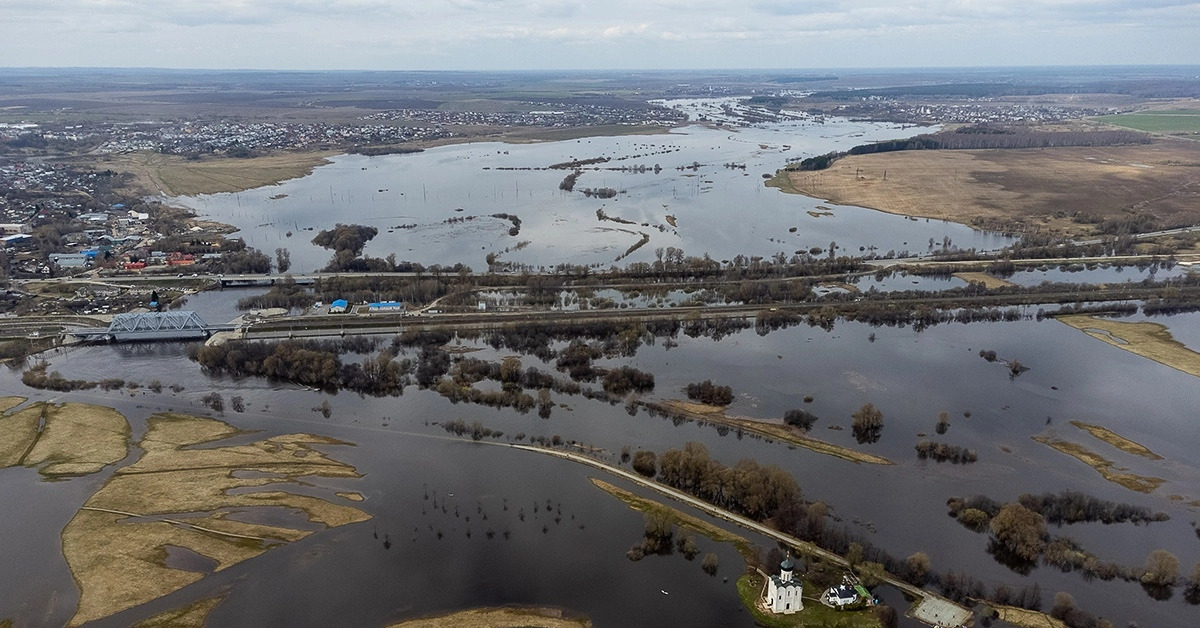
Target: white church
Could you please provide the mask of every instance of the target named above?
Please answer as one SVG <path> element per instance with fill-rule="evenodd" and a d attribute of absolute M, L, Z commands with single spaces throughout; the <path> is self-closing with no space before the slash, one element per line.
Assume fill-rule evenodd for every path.
<path fill-rule="evenodd" d="M 789 555 L 780 565 L 780 574 L 776 576 L 771 576 L 767 585 L 764 601 L 767 608 L 777 614 L 791 614 L 803 610 L 802 595 L 802 582 L 793 579 L 793 572 L 794 564 Z"/>

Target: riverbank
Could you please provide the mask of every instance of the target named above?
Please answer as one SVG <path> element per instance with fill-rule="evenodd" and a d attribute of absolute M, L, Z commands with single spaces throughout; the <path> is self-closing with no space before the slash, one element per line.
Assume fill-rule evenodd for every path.
<path fill-rule="evenodd" d="M 208 157 L 192 160 L 178 155 L 144 152 L 102 156 L 91 163 L 96 169 L 108 169 L 134 176 L 134 185 L 149 195 L 172 197 L 235 192 L 276 184 L 309 175 L 316 167 L 329 163 L 329 158 L 342 153 L 338 151 L 288 151 L 260 157 L 241 158 L 221 157 Z"/>
<path fill-rule="evenodd" d="M 934 150 L 904 151 L 850 156 L 837 160 L 827 170 L 780 172 L 766 184 L 787 193 L 797 193 L 840 204 L 860 206 L 892 214 L 949 221 L 983 229 L 1076 236 L 1096 234 L 1094 223 L 1101 219 L 1120 220 L 1129 218 L 1128 210 L 1142 211 L 1168 223 L 1200 224 L 1200 211 L 1186 191 L 1198 181 L 1192 165 L 1200 161 L 1200 142 L 1161 141 L 1149 145 L 1034 149 Z M 1084 216 L 1088 219 L 1075 222 L 1075 216 Z"/>
<path fill-rule="evenodd" d="M 1097 339 L 1124 350 L 1194 376 L 1200 377 L 1200 354 L 1174 339 L 1166 326 L 1151 322 L 1126 322 L 1084 315 L 1057 316 L 1058 320 Z"/>
<path fill-rule="evenodd" d="M 594 625 L 588 618 L 574 615 L 564 610 L 547 607 L 503 607 L 474 609 L 409 620 L 391 625 L 387 628 L 590 628 Z"/>
<path fill-rule="evenodd" d="M 641 402 L 645 407 L 652 411 L 663 413 L 669 416 L 733 427 L 768 438 L 853 462 L 880 465 L 893 465 L 892 461 L 883 457 L 819 440 L 808 436 L 793 428 L 783 424 L 777 424 L 745 417 L 729 417 L 723 407 L 710 406 L 678 400 L 664 400 L 657 402 Z"/>

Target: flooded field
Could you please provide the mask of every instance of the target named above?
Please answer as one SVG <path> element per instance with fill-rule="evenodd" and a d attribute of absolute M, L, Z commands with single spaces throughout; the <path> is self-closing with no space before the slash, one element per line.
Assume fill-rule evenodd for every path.
<path fill-rule="evenodd" d="M 836 243 L 838 254 L 925 252 L 931 239 L 965 248 L 992 249 L 1011 240 L 952 223 L 909 219 L 855 207 L 832 206 L 817 199 L 785 194 L 764 186 L 762 176 L 782 168 L 788 161 L 877 140 L 910 136 L 924 129 L 896 125 L 807 118 L 745 127 L 687 126 L 662 135 L 603 137 L 535 144 L 480 143 L 442 147 L 415 154 L 374 157 L 344 155 L 304 178 L 246 192 L 174 199 L 208 218 L 237 226 L 248 244 L 265 251 L 288 247 L 295 271 L 314 271 L 326 265 L 331 253 L 310 243 L 316 232 L 342 222 L 376 227 L 380 234 L 365 247 L 366 255 L 431 264 L 463 263 L 479 271 L 487 268 L 485 257 L 535 267 L 552 267 L 560 263 L 609 265 L 654 260 L 655 249 L 673 247 L 689 255 L 728 259 L 738 255 L 790 254 Z M 606 160 L 582 165 L 573 193 L 559 188 L 572 169 L 547 169 L 552 165 L 585 160 Z M 680 102 L 696 119 L 712 101 Z M 619 192 L 609 200 L 586 195 L 581 190 L 607 188 Z M 519 215 L 519 233 L 509 236 L 512 223 L 493 214 Z"/>
<path fill-rule="evenodd" d="M 987 535 L 971 532 L 946 515 L 946 499 L 983 494 L 1004 502 L 1023 494 L 1069 489 L 1166 512 L 1171 520 L 1142 526 L 1079 524 L 1050 529 L 1052 535 L 1068 535 L 1105 560 L 1136 566 L 1155 548 L 1173 551 L 1186 571 L 1200 559 L 1193 523 L 1200 478 L 1192 453 L 1199 444 L 1191 418 L 1200 397 L 1194 378 L 1093 339 L 1055 320 L 935 326 L 923 331 L 838 322 L 832 331 L 802 326 L 759 335 L 752 328 L 717 339 L 682 335 L 641 346 L 633 357 L 601 359 L 597 366 L 631 366 L 656 374 L 656 387 L 645 399 L 682 399 L 685 384 L 709 378 L 732 387 L 736 395 L 726 414 L 776 422 L 788 408 L 804 408 L 819 417 L 810 434 L 824 441 L 888 458 L 893 466 L 864 465 L 701 423 L 671 420 L 576 396 L 556 395 L 551 417 L 451 403 L 435 393 L 408 387 L 400 398 L 331 394 L 255 379 L 211 378 L 185 357 L 182 345 L 95 346 L 48 355 L 51 367 L 69 378 L 100 378 L 115 361 L 127 366 L 125 379 L 181 385 L 183 390 L 54 393 L 29 390 L 12 371 L 1 374 L 3 389 L 37 400 L 49 398 L 110 405 L 131 419 L 134 443 L 145 434 L 145 417 L 164 410 L 214 416 L 202 401 L 209 392 L 245 398 L 245 412 L 226 409 L 220 419 L 258 439 L 304 432 L 353 444 L 319 449 L 356 469 L 362 479 L 322 479 L 330 490 L 360 492 L 369 520 L 316 533 L 220 572 L 158 600 L 95 624 L 114 627 L 216 595 L 225 597 L 212 613 L 212 625 L 323 624 L 382 625 L 405 617 L 503 603 L 558 606 L 585 614 L 599 625 L 751 626 L 731 584 L 743 568 L 734 547 L 699 539 L 703 552 L 716 551 L 722 568 L 713 578 L 679 555 L 629 562 L 623 553 L 641 537 L 642 517 L 587 482 L 599 472 L 570 462 L 484 444 L 449 442 L 438 423 L 457 418 L 515 435 L 558 437 L 601 449 L 614 464 L 625 445 L 660 451 L 696 440 L 727 465 L 745 457 L 780 466 L 796 477 L 807 499 L 828 502 L 835 520 L 897 556 L 926 551 L 935 569 L 970 573 L 990 586 L 1038 582 L 1046 594 L 1069 590 L 1081 607 L 1104 617 L 1154 626 L 1184 625 L 1197 611 L 1178 594 L 1156 602 L 1134 582 L 1090 580 L 1046 566 L 1018 573 L 989 556 Z M 2 490 L 35 506 L 0 523 L 4 564 L 54 591 L 9 588 L 0 600 L 0 616 L 18 616 L 27 625 L 65 622 L 78 594 L 57 549 L 59 531 L 111 470 L 48 484 L 26 468 L 0 470 Z M 1145 495 L 1112 483 L 1080 461 L 1030 438 L 1041 434 L 1080 444 L 1135 474 L 1162 479 L 1162 487 Z M 966 466 L 917 459 L 913 444 L 925 437 L 975 449 L 980 461 Z M 884 413 L 884 426 L 878 443 L 859 444 L 850 430 L 850 414 L 869 401 Z M 1072 420 L 1102 426 L 1162 456 L 1156 461 L 1125 453 L 1071 424 Z M 456 345 L 474 357 L 497 360 L 512 353 L 469 338 Z M 1030 367 L 1014 378 L 1003 363 L 983 360 L 981 348 Z M 1154 319 L 1181 330 L 1196 328 L 1198 316 Z M 933 435 L 938 413 L 951 415 L 945 435 Z M 553 372 L 553 365 L 523 354 L 521 363 Z M 315 410 L 326 400 L 331 410 L 328 419 Z M 763 548 L 771 544 L 742 531 Z M 47 523 L 30 529 L 34 515 Z"/>

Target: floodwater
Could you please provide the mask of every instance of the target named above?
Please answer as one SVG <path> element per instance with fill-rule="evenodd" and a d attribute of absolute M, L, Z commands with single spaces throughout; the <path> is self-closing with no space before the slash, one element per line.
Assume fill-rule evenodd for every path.
<path fill-rule="evenodd" d="M 304 431 L 354 444 L 321 448 L 365 474 L 362 479 L 321 480 L 323 486 L 363 493 L 369 521 L 313 534 L 97 625 L 120 627 L 212 595 L 228 594 L 212 615 L 210 625 L 378 625 L 419 615 L 504 603 L 559 606 L 588 615 L 599 626 L 753 626 L 732 585 L 743 566 L 734 548 L 698 538 L 701 551 L 719 554 L 720 572 L 712 578 L 678 554 L 629 562 L 624 552 L 641 538 L 643 517 L 590 485 L 592 475 L 643 494 L 634 486 L 571 462 L 488 444 L 447 441 L 439 422 L 462 418 L 512 435 L 559 436 L 603 449 L 614 463 L 624 445 L 661 451 L 698 440 L 726 465 L 747 457 L 794 474 L 808 499 L 825 501 L 842 524 L 898 557 L 924 550 L 938 571 L 968 572 L 988 585 L 1040 583 L 1047 608 L 1055 591 L 1070 591 L 1082 608 L 1122 625 L 1193 626 L 1200 612 L 1180 598 L 1154 602 L 1136 583 L 1092 581 L 1045 566 L 1019 575 L 988 556 L 987 536 L 966 530 L 944 514 L 947 498 L 983 494 L 1006 502 L 1025 492 L 1072 490 L 1168 512 L 1172 520 L 1147 526 L 1075 524 L 1050 532 L 1074 537 L 1103 560 L 1138 566 L 1154 548 L 1177 554 L 1186 574 L 1200 558 L 1193 522 L 1200 493 L 1195 416 L 1200 394 L 1195 378 L 1108 345 L 1054 320 L 944 325 L 922 330 L 839 322 L 831 332 L 803 325 L 759 336 L 752 328 L 717 339 L 683 336 L 642 346 L 633 357 L 599 360 L 601 366 L 628 365 L 655 373 L 657 386 L 647 399 L 681 398 L 685 384 L 708 379 L 732 386 L 737 396 L 728 413 L 770 420 L 798 407 L 818 415 L 813 436 L 891 458 L 895 466 L 861 465 L 698 423 L 629 414 L 623 405 L 556 395 L 551 417 L 453 403 L 410 386 L 400 398 L 333 394 L 262 380 L 209 377 L 187 359 L 183 344 L 89 346 L 45 354 L 51 368 L 70 378 L 97 380 L 118 375 L 129 381 L 161 380 L 166 390 L 59 393 L 27 389 L 16 370 L 0 371 L 0 390 L 34 399 L 109 404 L 130 418 L 137 441 L 150 414 L 166 410 L 211 415 L 200 399 L 211 392 L 245 397 L 246 413 L 227 410 L 222 420 L 258 433 L 238 441 Z M 252 247 L 288 247 L 297 272 L 322 267 L 330 253 L 308 243 L 316 231 L 346 221 L 380 228 L 365 252 L 428 264 L 463 262 L 480 270 L 490 251 L 503 260 L 539 266 L 568 262 L 609 265 L 645 233 L 651 242 L 620 262 L 653 260 L 655 248 L 671 246 L 718 259 L 837 246 L 844 251 L 923 251 L 929 239 L 982 249 L 1003 245 L 1008 239 L 955 224 L 910 219 L 778 192 L 763 186 L 761 176 L 796 158 L 921 131 L 881 124 L 803 119 L 738 129 L 692 126 L 663 135 L 598 138 L 528 145 L 472 144 L 386 157 L 341 156 L 307 177 L 256 191 L 185 199 L 207 217 L 235 224 Z M 0 520 L 0 620 L 13 617 L 16 626 L 64 625 L 79 596 L 61 553 L 60 532 L 80 505 L 103 484 L 112 468 L 93 476 L 46 483 L 30 469 L 0 469 L 0 491 L 11 506 Z M 1029 438 L 1042 432 L 1082 444 L 1131 472 L 1166 479 L 1164 487 L 1146 496 L 1107 482 L 1094 470 Z M 659 174 L 584 170 L 576 189 L 611 186 L 626 192 L 607 201 L 557 189 L 565 170 L 511 170 L 602 156 L 614 158 L 602 167 L 661 165 Z M 237 316 L 236 300 L 255 292 L 229 290 L 192 296 L 186 306 L 215 324 Z M 980 462 L 966 466 L 917 460 L 913 447 L 922 437 L 976 449 Z M 1121 452 L 1070 425 L 1072 419 L 1103 425 L 1165 457 L 1152 462 Z M 859 290 L 945 289 L 962 280 L 895 275 L 858 279 Z M 869 401 L 885 414 L 881 441 L 860 446 L 850 431 L 850 414 Z M 1200 349 L 1200 314 L 1157 318 L 1183 342 Z M 1074 281 L 1141 279 L 1148 271 L 1099 269 L 1062 277 Z M 1031 368 L 1018 377 L 978 356 L 984 348 Z M 199 557 L 172 550 L 169 563 L 202 572 L 211 566 Z M 243 520 L 295 522 L 295 512 L 243 511 Z M 475 357 L 497 358 L 514 353 L 465 338 Z M 511 223 L 486 216 L 500 211 L 521 216 L 521 234 L 508 236 Z M 933 432 L 939 411 L 951 413 L 951 427 L 944 436 Z M 1016 280 L 1058 280 L 1053 269 Z M 596 209 L 635 224 L 596 220 Z M 525 365 L 554 370 L 532 356 L 520 356 Z M 327 400 L 332 410 L 328 419 L 316 410 Z M 810 216 L 825 206 L 833 215 Z"/>
<path fill-rule="evenodd" d="M 1177 593 L 1168 601 L 1155 602 L 1135 583 L 1091 581 L 1044 566 L 1019 575 L 990 558 L 986 536 L 964 529 L 944 514 L 948 497 L 982 494 L 1004 501 L 1029 493 L 1068 489 L 1166 511 L 1172 520 L 1147 526 L 1084 524 L 1051 529 L 1051 535 L 1070 535 L 1104 560 L 1139 566 L 1153 549 L 1167 549 L 1179 557 L 1185 574 L 1200 558 L 1189 501 L 1200 499 L 1200 474 L 1192 455 L 1200 443 L 1193 421 L 1200 393 L 1192 377 L 1102 343 L 1056 321 L 945 325 L 922 331 L 839 322 L 831 333 L 804 325 L 759 336 L 752 328 L 720 339 L 680 337 L 640 348 L 634 357 L 601 360 L 601 365 L 630 365 L 656 374 L 655 398 L 679 398 L 686 383 L 710 378 L 733 387 L 736 397 L 729 414 L 776 420 L 788 408 L 805 408 L 820 417 L 812 433 L 820 439 L 889 457 L 896 466 L 860 465 L 696 423 L 679 423 L 580 397 L 558 397 L 551 418 L 448 402 L 435 394 L 409 387 L 401 397 L 377 398 L 345 393 L 332 395 L 257 379 L 209 378 L 183 356 L 183 345 L 93 346 L 47 356 L 65 377 L 99 379 L 115 361 L 128 366 L 125 379 L 182 384 L 182 393 L 79 392 L 52 397 L 114 405 L 133 419 L 137 439 L 145 415 L 166 409 L 205 414 L 200 398 L 210 391 L 246 397 L 246 413 L 225 412 L 224 421 L 265 434 L 307 432 L 340 438 L 356 446 L 323 448 L 366 474 L 362 480 L 336 480 L 337 490 L 362 492 L 371 521 L 319 533 L 218 574 L 155 603 L 98 624 L 117 626 L 227 589 L 233 591 L 212 616 L 213 625 L 378 625 L 412 615 L 503 603 L 557 605 L 585 613 L 602 626 L 645 625 L 751 626 L 731 584 L 741 565 L 734 549 L 699 539 L 702 551 L 717 551 L 722 569 L 715 579 L 678 555 L 628 562 L 623 553 L 640 538 L 642 516 L 590 486 L 586 478 L 605 474 L 569 462 L 484 444 L 446 442 L 436 422 L 459 418 L 513 434 L 557 436 L 604 449 L 612 461 L 626 444 L 660 451 L 698 440 L 726 465 L 745 457 L 783 467 L 797 478 L 807 499 L 828 502 L 837 520 L 898 557 L 924 550 L 937 570 L 965 571 L 993 585 L 1039 582 L 1048 601 L 1055 591 L 1070 591 L 1082 608 L 1123 625 L 1128 619 L 1152 626 L 1187 625 L 1197 611 Z M 0 595 L 0 616 L 47 617 L 61 625 L 73 606 L 73 585 L 61 559 L 48 560 L 64 522 L 100 481 L 96 477 L 46 484 L 21 468 L 0 471 L 4 494 L 19 496 L 52 525 L 29 526 L 28 514 L 0 524 L 0 558 L 36 582 L 54 582 L 53 595 L 27 588 Z M 1030 439 L 1041 432 L 1080 443 L 1134 473 L 1165 478 L 1163 488 L 1147 496 L 1110 483 L 1089 467 Z M 965 466 L 917 460 L 913 447 L 921 436 L 978 450 L 980 462 Z M 1166 459 L 1157 463 L 1123 453 L 1069 425 L 1072 420 L 1100 424 L 1148 447 Z M 867 401 L 885 414 L 882 439 L 876 444 L 858 445 L 849 428 L 850 414 Z M 1031 369 L 1012 379 L 1005 365 L 980 359 L 979 349 L 994 349 L 1002 359 L 1018 359 Z M 23 388 L 16 373 L 0 374 L 2 388 L 38 399 L 51 395 Z M 1153 319 L 1180 329 L 1200 327 L 1200 314 Z M 513 352 L 468 339 L 462 344 L 482 348 L 472 356 L 493 359 Z M 933 434 L 941 410 L 952 414 L 948 434 Z M 333 408 L 328 420 L 312 409 L 327 399 Z M 547 499 L 562 512 L 557 523 L 543 509 Z M 423 497 L 426 492 L 451 508 L 444 514 Z M 525 366 L 554 367 L 522 355 Z"/>
<path fill-rule="evenodd" d="M 952 223 L 912 219 L 781 192 L 764 186 L 762 178 L 797 159 L 878 140 L 906 137 L 929 129 L 831 118 L 821 123 L 808 118 L 740 128 L 683 127 L 666 134 L 594 138 L 531 144 L 480 143 L 439 147 L 415 154 L 370 157 L 341 155 L 309 176 L 250 191 L 173 199 L 209 218 L 236 226 L 249 245 L 269 252 L 281 246 L 290 250 L 294 273 L 321 269 L 332 253 L 310 243 L 316 232 L 342 222 L 375 226 L 380 232 L 365 248 L 366 255 L 431 264 L 464 264 L 483 271 L 489 252 L 508 262 L 548 268 L 562 263 L 609 265 L 653 260 L 657 248 L 675 247 L 690 255 L 729 259 L 737 255 L 789 255 L 836 243 L 838 254 L 923 252 L 931 239 L 964 248 L 993 249 L 1012 239 Z M 585 167 L 572 193 L 558 187 L 570 170 L 545 170 L 554 163 L 609 157 L 609 162 Z M 588 198 L 581 190 L 607 187 L 622 191 L 613 199 Z M 512 222 L 491 216 L 499 213 L 516 214 L 522 220 L 519 235 L 508 235 Z M 626 257 L 624 253 L 647 235 L 650 241 Z M 634 224 L 598 219 L 597 209 L 614 218 Z M 686 101 L 685 107 L 721 101 Z M 624 171 L 591 168 L 629 168 Z"/>

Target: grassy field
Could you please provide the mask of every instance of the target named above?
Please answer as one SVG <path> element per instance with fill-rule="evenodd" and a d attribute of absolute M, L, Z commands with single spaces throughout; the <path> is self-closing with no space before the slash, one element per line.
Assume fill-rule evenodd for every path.
<path fill-rule="evenodd" d="M 195 448 L 242 433 L 221 421 L 181 415 L 156 415 L 149 419 L 146 434 L 139 443 L 144 453 L 136 463 L 118 469 L 106 484 L 91 496 L 62 532 L 63 554 L 80 589 L 79 605 L 69 625 L 79 625 L 161 597 L 203 578 L 205 574 L 169 568 L 164 562 L 166 545 L 183 547 L 215 560 L 217 572 L 267 551 L 272 545 L 298 540 L 311 534 L 313 530 L 241 522 L 225 516 L 230 509 L 262 506 L 294 509 L 304 512 L 310 521 L 334 527 L 369 519 L 369 515 L 351 507 L 274 488 L 289 483 L 315 483 L 320 478 L 361 478 L 352 466 L 331 459 L 313 445 L 345 444 L 335 440 L 302 434 L 277 436 L 245 445 Z M 176 513 L 208 513 L 182 521 L 168 518 L 137 520 L 141 517 Z M 261 471 L 254 478 L 238 477 L 236 470 Z"/>
<path fill-rule="evenodd" d="M 1088 432 L 1093 436 L 1123 451 L 1152 460 L 1162 460 L 1163 458 L 1144 446 L 1117 434 L 1108 428 L 1079 421 L 1071 421 L 1071 424 Z"/>
<path fill-rule="evenodd" d="M 1170 134 L 1200 134 L 1200 110 L 1181 109 L 1177 110 L 1151 111 L 1098 117 L 1093 119 L 1097 121 L 1119 126 L 1153 133 Z"/>
<path fill-rule="evenodd" d="M 1200 143 L 1164 141 L 1153 144 L 1121 147 L 988 150 L 940 150 L 906 151 L 845 157 L 823 171 L 782 173 L 767 183 L 786 192 L 795 192 L 838 203 L 866 207 L 901 215 L 946 220 L 990 229 L 1084 235 L 1094 232 L 1093 226 L 1072 222 L 1076 213 L 1112 219 L 1129 218 L 1131 211 L 1150 213 L 1164 223 L 1200 224 Z"/>
<path fill-rule="evenodd" d="M 585 617 L 574 616 L 559 609 L 549 608 L 503 607 L 505 608 L 474 609 L 410 620 L 391 625 L 387 628 L 589 628 L 593 626 L 592 622 Z"/>
<path fill-rule="evenodd" d="M 644 498 L 596 478 L 591 478 L 591 482 L 597 487 L 620 500 L 633 509 L 644 513 L 657 512 L 666 513 L 677 526 L 695 531 L 716 542 L 732 542 L 747 561 L 755 559 L 755 553 L 747 539 L 727 531 L 706 521 L 650 499 Z"/>
<path fill-rule="evenodd" d="M 665 400 L 645 405 L 673 415 L 680 414 L 691 419 L 719 424 L 737 428 L 789 444 L 805 448 L 815 452 L 833 456 L 853 462 L 882 465 L 895 464 L 887 458 L 837 445 L 807 436 L 799 431 L 781 423 L 774 423 L 743 417 L 731 417 L 726 414 L 724 408 L 677 400 Z"/>
<path fill-rule="evenodd" d="M 1082 315 L 1058 316 L 1059 321 L 1082 331 L 1090 336 L 1127 351 L 1194 376 L 1200 377 L 1200 353 L 1190 349 L 1173 338 L 1165 325 L 1149 322 L 1125 322 Z"/>
<path fill-rule="evenodd" d="M 223 600 L 222 596 L 198 600 L 181 608 L 163 612 L 140 622 L 134 625 L 133 628 L 201 628 L 205 625 L 208 615 Z"/>
<path fill-rule="evenodd" d="M 872 608 L 855 611 L 838 611 L 825 606 L 818 601 L 813 593 L 818 590 L 809 581 L 804 581 L 804 611 L 790 615 L 767 614 L 759 610 L 757 603 L 764 584 L 760 574 L 743 574 L 737 581 L 738 593 L 744 605 L 751 611 L 757 625 L 769 628 L 881 628 L 882 625 Z"/>
<path fill-rule="evenodd" d="M 986 288 L 990 289 L 1015 286 L 1016 284 L 1001 278 L 996 277 L 985 272 L 960 272 L 953 275 L 970 283 L 982 283 Z"/>
<path fill-rule="evenodd" d="M 992 607 L 998 612 L 1000 620 L 1025 628 L 1067 628 L 1065 623 L 1042 612 L 1008 606 L 996 605 Z"/>
<path fill-rule="evenodd" d="M 1097 470 L 1106 480 L 1120 485 L 1131 490 L 1143 493 L 1151 493 L 1163 484 L 1165 480 L 1161 478 L 1135 475 L 1116 468 L 1113 462 L 1093 452 L 1080 444 L 1061 440 L 1045 435 L 1034 435 L 1033 440 L 1046 445 L 1060 452 L 1075 458 Z"/>
<path fill-rule="evenodd" d="M 147 152 L 105 156 L 91 164 L 98 169 L 107 169 L 134 174 L 139 185 L 149 193 L 171 196 L 186 196 L 240 191 L 256 188 L 307 175 L 315 168 L 327 162 L 333 152 L 289 152 L 268 156 L 243 159 L 225 158 L 208 158 L 192 161 L 179 156 Z"/>

